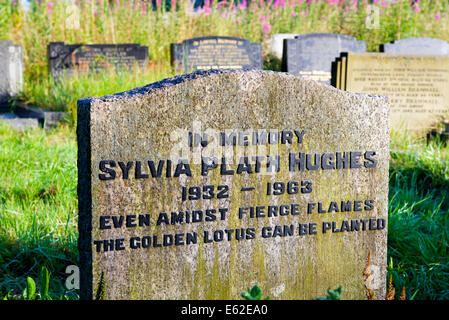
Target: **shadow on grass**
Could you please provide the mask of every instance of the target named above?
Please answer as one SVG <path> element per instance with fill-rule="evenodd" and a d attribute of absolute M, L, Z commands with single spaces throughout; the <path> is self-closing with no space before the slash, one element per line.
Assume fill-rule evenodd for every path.
<path fill-rule="evenodd" d="M 10 291 L 13 295 L 18 294 L 26 287 L 26 277 L 39 278 L 42 266 L 44 266 L 51 272 L 50 285 L 50 296 L 55 299 L 65 296 L 72 299 L 78 298 L 78 292 L 66 289 L 65 282 L 68 275 L 65 272 L 66 267 L 70 265 L 77 265 L 78 252 L 76 239 L 68 239 L 62 243 L 51 239 L 43 239 L 39 241 L 27 241 L 25 238 L 18 241 L 13 241 L 1 235 L 0 240 L 0 297 L 4 296 Z"/>

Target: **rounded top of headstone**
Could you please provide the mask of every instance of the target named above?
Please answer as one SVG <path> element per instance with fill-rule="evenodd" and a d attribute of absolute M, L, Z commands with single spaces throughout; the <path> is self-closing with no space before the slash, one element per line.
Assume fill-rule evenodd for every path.
<path fill-rule="evenodd" d="M 309 33 L 305 34 L 300 34 L 294 37 L 297 39 L 308 38 L 332 38 L 349 40 L 353 41 L 356 40 L 355 38 L 351 36 L 333 33 Z"/>
<path fill-rule="evenodd" d="M 416 37 L 412 38 L 408 38 L 391 41 L 392 42 L 380 45 L 380 51 L 385 53 L 396 54 L 449 54 L 449 43 L 441 39 L 421 37 Z"/>
<path fill-rule="evenodd" d="M 249 42 L 249 40 L 243 38 L 224 36 L 205 36 L 201 37 L 197 37 L 184 40 L 182 43 L 188 43 L 196 41 L 201 41 L 213 39 L 221 39 L 232 40 L 236 40 L 240 41 Z"/>
<path fill-rule="evenodd" d="M 281 79 L 295 78 L 306 83 L 309 88 L 315 88 L 324 91 L 340 91 L 342 94 L 352 96 L 382 97 L 378 95 L 365 94 L 349 92 L 340 90 L 332 86 L 324 84 L 299 76 L 286 72 L 277 72 L 268 70 L 252 69 L 210 69 L 208 70 L 202 70 L 169 78 L 153 83 L 126 91 L 100 97 L 92 97 L 79 99 L 78 101 L 82 103 L 86 100 L 93 100 L 106 101 L 126 99 L 135 95 L 145 95 L 155 91 L 172 87 L 182 83 L 208 77 L 230 74 L 241 74 L 240 78 L 256 85 L 249 87 L 257 87 L 257 82 L 262 80 L 262 77 L 268 77 L 266 76 L 276 77 L 277 84 L 281 85 Z"/>

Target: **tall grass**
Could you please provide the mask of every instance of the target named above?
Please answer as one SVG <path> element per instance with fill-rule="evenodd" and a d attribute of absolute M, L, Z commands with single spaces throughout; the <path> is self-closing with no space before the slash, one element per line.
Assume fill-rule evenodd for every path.
<path fill-rule="evenodd" d="M 122 91 L 173 75 L 170 63 L 170 44 L 194 37 L 211 35 L 240 37 L 263 43 L 265 56 L 268 52 L 267 41 L 271 33 L 294 33 L 327 32 L 346 34 L 367 42 L 369 51 L 377 51 L 380 44 L 407 37 L 432 37 L 449 40 L 449 30 L 448 2 L 443 0 L 421 0 L 412 5 L 410 0 L 385 1 L 335 0 L 215 1 L 205 1 L 205 5 L 195 11 L 190 6 L 190 1 L 157 1 L 159 5 L 154 9 L 149 1 L 135 0 L 61 0 L 33 1 L 28 11 L 15 0 L 0 0 L 0 38 L 7 38 L 23 46 L 25 58 L 25 84 L 21 99 L 31 104 L 47 109 L 57 110 L 73 108 L 78 98 Z M 59 85 L 49 78 L 47 62 L 47 45 L 53 41 L 63 41 L 67 43 L 138 43 L 149 47 L 149 59 L 144 74 L 116 76 L 114 72 L 106 72 L 100 75 L 64 81 Z M 379 8 L 379 25 L 371 29 L 369 5 Z M 172 9 L 166 10 L 165 2 Z M 265 64 L 265 68 L 271 68 L 270 64 Z"/>
<path fill-rule="evenodd" d="M 442 145 L 437 141 L 428 145 L 423 141 L 413 141 L 403 135 L 393 137 L 391 148 L 390 175 L 388 243 L 389 270 L 396 288 L 406 287 L 407 298 L 424 299 L 449 299 L 449 148 Z"/>

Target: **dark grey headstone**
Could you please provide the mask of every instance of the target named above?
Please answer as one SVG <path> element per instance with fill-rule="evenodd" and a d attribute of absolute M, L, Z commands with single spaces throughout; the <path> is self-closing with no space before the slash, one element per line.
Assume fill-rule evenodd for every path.
<path fill-rule="evenodd" d="M 0 112 L 10 111 L 9 110 L 8 100 L 19 93 L 22 89 L 23 79 L 23 56 L 22 47 L 18 45 L 14 45 L 12 41 L 6 40 L 2 40 L 0 43 Z"/>
<path fill-rule="evenodd" d="M 449 44 L 445 41 L 440 39 L 430 38 L 419 37 L 415 38 L 410 38 L 393 41 L 390 43 L 380 45 L 380 52 L 392 54 L 430 54 L 434 55 L 441 54 L 449 54 Z"/>
<path fill-rule="evenodd" d="M 96 72 L 111 68 L 112 67 L 119 70 L 130 69 L 136 66 L 143 68 L 145 62 L 148 56 L 148 47 L 137 44 L 92 44 L 88 45 L 80 44 L 66 44 L 63 42 L 52 42 L 47 46 L 48 54 L 48 60 L 49 70 L 53 77 L 57 79 L 64 75 L 72 76 L 75 69 L 82 71 Z"/>
<path fill-rule="evenodd" d="M 358 41 L 352 37 L 343 35 L 326 33 L 313 33 L 296 36 L 294 39 L 284 39 L 284 71 L 326 84 L 330 84 L 332 63 L 343 52 L 366 52 L 366 41 Z"/>
<path fill-rule="evenodd" d="M 225 37 L 210 36 L 188 39 L 179 44 L 171 44 L 171 61 L 177 72 L 178 73 L 189 73 L 197 70 L 220 69 L 242 69 L 251 68 L 262 69 L 262 47 L 260 43 L 252 43 L 245 39 L 230 37 Z"/>

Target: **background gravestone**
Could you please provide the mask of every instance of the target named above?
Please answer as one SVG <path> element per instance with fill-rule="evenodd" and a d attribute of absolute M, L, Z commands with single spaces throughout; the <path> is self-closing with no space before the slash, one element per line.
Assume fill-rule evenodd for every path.
<path fill-rule="evenodd" d="M 224 37 L 209 36 L 205 37 L 199 37 L 186 40 L 179 44 L 171 44 L 171 63 L 175 68 L 177 73 L 189 73 L 197 70 L 220 69 L 238 69 L 251 68 L 262 69 L 262 47 L 260 43 L 252 43 L 245 39 L 230 37 Z"/>
<path fill-rule="evenodd" d="M 100 98 L 81 99 L 78 103 L 78 158 L 79 240 L 81 283 L 80 298 L 133 299 L 239 299 L 242 291 L 256 284 L 272 299 L 312 299 L 325 295 L 327 289 L 342 286 L 344 299 L 365 299 L 367 287 L 379 298 L 385 297 L 386 273 L 388 176 L 389 151 L 388 102 L 385 97 L 349 93 L 283 73 L 254 70 L 211 70 L 180 76 L 122 93 Z"/>
<path fill-rule="evenodd" d="M 52 42 L 47 46 L 48 54 L 48 63 L 50 73 L 57 79 L 64 75 L 72 76 L 76 68 L 80 72 L 86 71 L 95 72 L 111 68 L 112 67 L 121 70 L 134 68 L 136 66 L 143 68 L 148 55 L 148 47 L 137 44 L 92 44 L 88 45 L 80 44 L 66 44 L 62 42 Z"/>
<path fill-rule="evenodd" d="M 271 35 L 270 42 L 270 49 L 271 51 L 278 59 L 283 60 L 284 46 L 284 40 L 287 39 L 293 39 L 300 34 L 289 34 L 283 33 L 281 34 L 275 34 Z"/>
<path fill-rule="evenodd" d="M 418 38 L 411 38 L 396 40 L 386 44 L 382 44 L 380 47 L 380 51 L 385 53 L 394 54 L 430 54 L 434 55 L 439 54 L 449 54 L 449 45 L 446 41 L 438 39 L 432 38 L 416 37 Z"/>
<path fill-rule="evenodd" d="M 449 115 L 449 55 L 424 55 L 369 53 L 362 54 L 348 53 L 343 53 L 340 59 L 340 74 L 335 77 L 340 79 L 340 89 L 359 93 L 379 94 L 390 97 L 391 105 L 391 128 L 397 130 L 407 130 L 411 133 L 420 133 L 427 131 L 441 120 Z"/>
<path fill-rule="evenodd" d="M 18 94 L 22 90 L 23 80 L 23 52 L 22 47 L 18 45 L 14 45 L 12 41 L 6 40 L 1 40 L 0 43 L 0 112 L 4 112 L 9 111 L 10 108 L 7 100 Z"/>
<path fill-rule="evenodd" d="M 325 84 L 331 84 L 331 78 L 332 62 L 339 56 L 341 52 L 366 52 L 366 41 L 357 41 L 355 38 L 343 35 L 323 33 L 310 33 L 296 36 L 294 39 L 288 39 L 284 40 L 285 46 L 284 55 L 283 70 L 290 73 Z"/>

